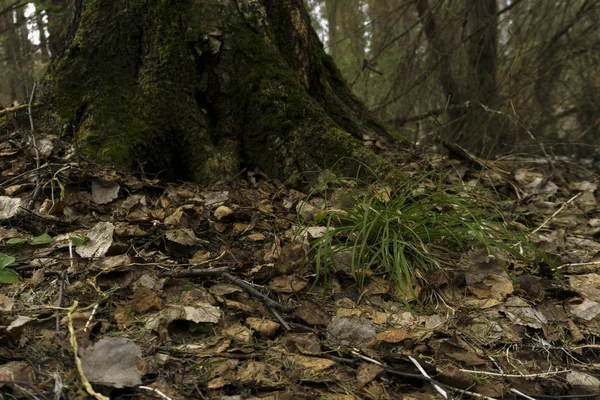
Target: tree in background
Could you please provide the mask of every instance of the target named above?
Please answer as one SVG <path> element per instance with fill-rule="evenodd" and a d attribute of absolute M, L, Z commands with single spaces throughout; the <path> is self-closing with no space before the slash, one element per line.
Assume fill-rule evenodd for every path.
<path fill-rule="evenodd" d="M 3 104 L 7 105 L 16 101 L 21 103 L 27 101 L 31 93 L 34 81 L 42 78 L 51 56 L 61 48 L 64 34 L 69 20 L 69 2 L 65 0 L 40 0 L 35 2 L 0 0 L 0 67 L 4 73 L 0 78 L 0 98 Z"/>
<path fill-rule="evenodd" d="M 598 108 L 600 65 L 599 61 L 600 2 L 593 0 L 461 0 L 449 2 L 442 0 L 306 0 L 314 25 L 348 85 L 378 118 L 387 123 L 398 135 L 419 143 L 437 143 L 440 137 L 449 142 L 456 142 L 480 154 L 540 151 L 539 142 L 543 142 L 549 151 L 565 155 L 590 155 L 598 144 L 599 118 Z M 14 23 L 15 17 L 24 22 L 13 10 L 28 3 L 2 0 L 0 6 L 0 65 L 7 73 L 0 85 L 0 94 L 12 100 L 15 95 L 23 100 L 24 87 L 31 87 L 31 63 L 20 51 L 33 51 L 34 76 L 44 66 L 46 60 L 61 48 L 72 13 L 67 0 L 39 0 L 33 3 L 37 13 L 25 19 L 26 24 L 39 28 L 39 45 L 28 45 Z M 9 14 L 1 11 L 11 7 Z"/>
<path fill-rule="evenodd" d="M 8 96 L 11 102 L 17 100 L 22 102 L 27 99 L 33 84 L 33 60 L 31 47 L 31 43 L 28 38 L 29 32 L 26 25 L 26 20 L 24 14 L 24 4 L 5 1 L 0 4 L 0 30 L 3 34 L 0 44 L 2 51 L 2 57 L 1 61 L 4 65 L 3 71 L 6 71 L 3 84 L 7 88 L 3 90 Z"/>
<path fill-rule="evenodd" d="M 397 2 L 386 0 L 360 0 L 357 9 L 366 10 L 363 21 L 354 17 L 355 25 L 345 26 L 338 22 L 336 60 L 353 89 L 379 117 L 404 136 L 419 141 L 427 140 L 427 136 L 438 131 L 446 141 L 459 143 L 481 154 L 486 154 L 490 151 L 511 152 L 517 149 L 533 152 L 539 150 L 538 141 L 544 141 L 555 151 L 568 153 L 590 147 L 566 147 L 563 143 L 575 144 L 584 140 L 596 144 L 592 132 L 597 132 L 598 120 L 594 99 L 597 95 L 599 18 L 599 1 L 584 0 L 547 2 L 543 0 L 464 0 L 460 1 L 424 0 Z M 342 54 L 351 51 L 348 43 L 356 38 L 366 43 L 365 59 L 359 60 Z M 346 7 L 338 7 L 336 21 L 342 20 Z M 324 7 L 312 7 L 315 13 L 321 12 L 322 20 Z M 334 0 L 322 0 L 325 5 Z"/>

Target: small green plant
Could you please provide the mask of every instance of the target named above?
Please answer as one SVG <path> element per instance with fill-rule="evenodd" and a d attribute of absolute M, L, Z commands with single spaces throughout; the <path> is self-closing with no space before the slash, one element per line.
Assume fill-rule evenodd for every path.
<path fill-rule="evenodd" d="M 37 236 L 26 238 L 12 238 L 5 242 L 9 245 L 18 245 L 26 243 L 30 245 L 43 245 L 51 243 L 53 239 L 51 236 L 46 233 Z"/>
<path fill-rule="evenodd" d="M 10 284 L 15 283 L 19 281 L 19 274 L 14 270 L 7 267 L 15 261 L 14 257 L 7 255 L 3 253 L 0 253 L 0 284 Z"/>
<path fill-rule="evenodd" d="M 439 266 L 444 263 L 442 248 L 452 252 L 465 252 L 478 243 L 484 246 L 491 255 L 506 255 L 527 261 L 521 250 L 526 247 L 535 252 L 535 248 L 527 238 L 526 234 L 503 219 L 503 214 L 493 202 L 492 193 L 477 187 L 437 184 L 424 177 L 419 180 L 406 182 L 395 190 L 381 190 L 384 186 L 380 184 L 362 190 L 346 191 L 343 206 L 324 212 L 316 220 L 327 227 L 326 234 L 315 241 L 317 277 L 326 278 L 338 252 L 351 253 L 351 269 L 357 284 L 362 287 L 366 277 L 373 273 L 384 273 L 397 284 L 405 299 L 415 297 L 414 284 L 417 276 Z"/>
<path fill-rule="evenodd" d="M 69 239 L 74 247 L 84 243 L 88 242 L 90 239 L 86 235 L 82 235 L 80 236 L 73 236 L 69 237 Z"/>

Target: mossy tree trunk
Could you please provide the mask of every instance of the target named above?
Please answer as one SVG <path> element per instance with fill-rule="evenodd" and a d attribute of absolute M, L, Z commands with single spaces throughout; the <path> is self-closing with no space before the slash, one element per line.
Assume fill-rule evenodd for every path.
<path fill-rule="evenodd" d="M 87 154 L 123 167 L 136 168 L 143 164 L 146 171 L 164 171 L 168 178 L 212 182 L 234 176 L 244 167 L 257 167 L 274 177 L 287 178 L 337 165 L 347 173 L 355 173 L 361 162 L 386 175 L 390 167 L 363 144 L 364 137 L 387 140 L 387 132 L 352 94 L 313 30 L 302 0 L 77 0 L 65 50 L 53 60 L 41 89 L 40 100 L 58 126 L 71 126 Z"/>

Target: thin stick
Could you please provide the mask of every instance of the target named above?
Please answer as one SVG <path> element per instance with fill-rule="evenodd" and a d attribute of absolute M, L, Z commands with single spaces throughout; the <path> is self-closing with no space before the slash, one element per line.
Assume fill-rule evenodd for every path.
<path fill-rule="evenodd" d="M 250 294 L 260 299 L 264 302 L 270 307 L 282 312 L 289 313 L 295 311 L 295 308 L 285 306 L 274 300 L 270 298 L 265 294 L 256 289 L 249 283 L 230 274 L 226 272 L 221 275 L 232 283 L 239 286 Z"/>
<path fill-rule="evenodd" d="M 424 377 L 431 379 L 431 378 L 418 362 L 411 356 L 407 357 L 409 358 L 421 373 Z M 446 399 L 448 399 L 448 395 L 446 391 L 441 388 L 441 387 L 434 383 L 432 383 L 433 386 L 440 395 Z"/>
<path fill-rule="evenodd" d="M 461 373 L 462 372 L 478 375 L 483 375 L 500 377 L 517 378 L 527 378 L 544 377 L 556 375 L 570 372 L 572 370 L 565 370 L 550 372 L 534 374 L 522 374 L 524 375 L 516 374 L 509 374 L 483 371 L 460 369 Z"/>
<path fill-rule="evenodd" d="M 32 108 L 33 101 L 35 96 L 35 92 L 37 83 L 34 82 L 29 101 L 28 108 L 28 115 L 30 123 L 31 136 L 32 146 L 35 152 L 37 174 L 36 175 L 36 186 L 31 198 L 27 206 L 29 210 L 33 209 L 35 202 L 41 191 L 40 157 L 39 150 L 37 145 L 33 119 Z"/>
<path fill-rule="evenodd" d="M 453 387 L 434 380 L 435 379 L 428 378 L 422 375 L 416 374 L 407 373 L 395 370 L 385 366 L 385 365 L 371 358 L 362 355 L 355 351 L 352 351 L 351 354 L 366 361 L 370 362 L 383 367 L 387 373 L 404 377 L 413 378 L 417 379 L 424 380 L 432 384 L 436 384 L 451 390 L 480 399 L 485 400 L 497 400 L 497 399 L 490 397 L 477 393 Z"/>
<path fill-rule="evenodd" d="M 59 296 L 57 302 L 57 309 L 62 309 L 62 303 L 63 299 L 65 282 L 67 273 L 68 272 L 66 269 L 60 273 L 60 281 Z M 61 331 L 60 324 L 60 313 L 56 311 L 56 323 L 55 330 L 56 336 L 60 336 Z"/>
<path fill-rule="evenodd" d="M 172 399 L 159 390 L 157 389 L 146 386 L 139 386 L 138 389 L 141 389 L 150 391 L 154 393 L 160 397 L 166 400 L 172 400 Z"/>
<path fill-rule="evenodd" d="M 556 268 L 559 269 L 567 267 L 576 267 L 581 266 L 596 265 L 600 265 L 600 261 L 595 261 L 597 262 L 588 262 L 576 263 L 572 263 L 564 264 Z"/>
<path fill-rule="evenodd" d="M 272 314 L 274 315 L 284 328 L 287 331 L 291 330 L 291 328 L 290 326 L 285 319 L 284 320 L 281 316 L 274 308 L 271 307 L 269 308 Z"/>
<path fill-rule="evenodd" d="M 566 202 L 543 223 L 537 228 L 533 231 L 532 230 L 531 235 L 535 234 L 536 233 L 544 227 L 555 217 L 568 205 L 582 194 L 584 192 L 580 192 L 571 198 Z"/>
<path fill-rule="evenodd" d="M 528 400 L 536 400 L 536 399 L 529 396 L 513 388 L 511 388 L 510 391 L 518 395 L 519 396 L 523 397 Z"/>
<path fill-rule="evenodd" d="M 70 334 L 70 343 L 72 347 L 74 354 L 74 360 L 82 383 L 89 395 L 99 400 L 110 400 L 109 398 L 104 396 L 100 394 L 95 391 L 86 377 L 84 373 L 81 361 L 78 356 L 78 347 L 73 322 L 72 313 L 76 310 L 78 305 L 78 301 L 74 301 L 73 305 L 69 309 L 69 311 L 67 315 L 68 319 L 68 326 Z"/>
<path fill-rule="evenodd" d="M 83 331 L 87 333 L 87 329 L 88 329 L 92 321 L 97 310 L 99 304 L 97 303 L 96 303 L 93 308 L 90 316 L 83 330 Z"/>
<path fill-rule="evenodd" d="M 61 307 L 62 305 L 63 296 L 66 278 L 69 270 L 73 270 L 73 243 L 71 239 L 69 239 L 68 247 L 69 249 L 69 259 L 70 265 L 69 269 L 63 270 L 60 275 L 60 286 L 58 302 L 57 307 Z M 56 335 L 59 336 L 60 334 L 60 315 L 57 311 L 56 316 Z"/>
<path fill-rule="evenodd" d="M 193 269 L 181 272 L 173 272 L 165 273 L 164 276 L 179 278 L 188 277 L 215 277 L 222 276 L 226 272 L 230 271 L 230 267 L 216 267 L 218 268 L 198 269 Z M 142 265 L 147 265 L 145 264 L 139 264 Z M 133 263 L 129 265 L 134 265 Z"/>

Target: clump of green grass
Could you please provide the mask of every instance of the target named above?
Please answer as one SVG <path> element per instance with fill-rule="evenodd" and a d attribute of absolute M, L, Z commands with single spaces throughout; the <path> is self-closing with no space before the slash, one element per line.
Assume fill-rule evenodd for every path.
<path fill-rule="evenodd" d="M 345 205 L 325 211 L 315 220 L 328 228 L 326 234 L 314 242 L 316 253 L 316 277 L 326 279 L 337 253 L 351 252 L 351 269 L 354 278 L 361 288 L 366 278 L 374 273 L 384 273 L 396 284 L 406 299 L 415 296 L 413 289 L 417 277 L 444 263 L 439 249 L 446 249 L 450 252 L 466 252 L 474 246 L 483 246 L 489 253 L 503 259 L 507 257 L 528 262 L 527 256 L 538 252 L 519 227 L 505 220 L 502 212 L 495 203 L 493 193 L 477 187 L 436 184 L 426 176 L 419 180 L 407 181 L 395 190 L 384 189 L 382 184 L 372 185 L 364 190 L 345 191 Z"/>

